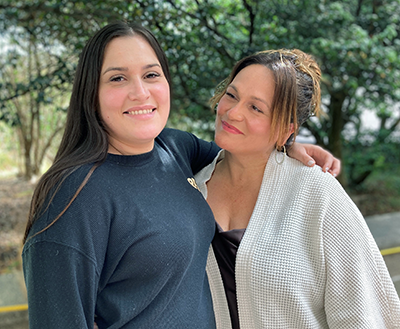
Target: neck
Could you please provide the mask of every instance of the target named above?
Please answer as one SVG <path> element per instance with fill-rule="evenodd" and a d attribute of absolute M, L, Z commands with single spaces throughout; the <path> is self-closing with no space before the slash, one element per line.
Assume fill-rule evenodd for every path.
<path fill-rule="evenodd" d="M 142 144 L 144 145 L 139 144 L 134 147 L 125 144 L 119 143 L 115 147 L 116 143 L 111 143 L 109 140 L 108 147 L 108 153 L 112 154 L 121 155 L 137 155 L 146 153 L 151 152 L 154 146 L 154 140 L 151 145 L 149 144 Z"/>
<path fill-rule="evenodd" d="M 120 155 L 127 155 L 125 154 L 116 147 L 113 144 L 109 143 L 108 153 Z"/>
<path fill-rule="evenodd" d="M 270 154 L 266 154 L 258 157 L 244 156 L 238 156 L 231 153 L 225 150 L 225 155 L 224 159 L 220 162 L 218 164 L 215 171 L 215 174 L 223 176 L 227 180 L 234 186 L 248 185 L 254 182 L 261 182 L 266 164 L 267 164 L 268 160 Z"/>

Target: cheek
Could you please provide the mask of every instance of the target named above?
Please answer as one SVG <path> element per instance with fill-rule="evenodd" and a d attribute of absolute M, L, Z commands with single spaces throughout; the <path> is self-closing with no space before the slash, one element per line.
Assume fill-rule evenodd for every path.
<path fill-rule="evenodd" d="M 215 120 L 215 127 L 216 131 L 222 128 L 221 117 L 223 116 L 223 112 L 222 107 L 223 109 L 223 104 L 220 103 L 222 102 L 219 102 L 217 108 Z"/>
<path fill-rule="evenodd" d="M 225 96 L 223 96 L 218 103 L 217 110 L 217 115 L 223 115 L 227 110 L 228 106 L 228 102 Z"/>
<path fill-rule="evenodd" d="M 128 93 L 125 89 L 121 88 L 122 89 L 115 89 L 111 90 L 105 95 L 106 97 L 105 98 L 110 106 L 117 106 L 123 103 L 125 100 L 128 94 Z"/>
<path fill-rule="evenodd" d="M 263 120 L 261 121 L 255 120 L 251 126 L 254 134 L 255 134 L 258 136 L 265 137 L 268 141 L 271 131 L 271 122 L 268 120 Z"/>
<path fill-rule="evenodd" d="M 126 95 L 126 93 L 121 89 L 117 90 L 100 90 L 99 95 L 99 99 L 100 111 L 101 115 L 102 113 L 103 119 L 114 111 L 120 109 L 125 99 L 124 95 Z"/>
<path fill-rule="evenodd" d="M 159 106 L 168 106 L 168 110 L 169 110 L 170 102 L 170 92 L 169 85 L 167 84 L 165 85 L 160 85 L 156 86 L 153 90 L 153 94 L 155 95 L 158 100 L 159 104 Z"/>

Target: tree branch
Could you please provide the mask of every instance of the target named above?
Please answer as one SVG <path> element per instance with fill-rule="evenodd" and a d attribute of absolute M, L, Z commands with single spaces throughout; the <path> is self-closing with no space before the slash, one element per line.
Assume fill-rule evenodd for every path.
<path fill-rule="evenodd" d="M 197 16 L 191 13 L 187 12 L 176 6 L 176 5 L 173 1 L 169 0 L 166 1 L 171 5 L 171 6 L 177 10 L 180 10 L 181 12 L 185 12 L 188 16 L 194 19 L 198 20 L 209 30 L 215 35 L 222 39 L 227 40 L 225 41 L 230 41 L 230 39 L 225 36 L 218 31 L 217 27 L 213 28 L 208 22 L 206 17 L 203 15 L 200 9 L 198 1 L 196 1 L 196 2 L 198 6 L 198 10 L 199 16 Z"/>
<path fill-rule="evenodd" d="M 250 21 L 249 38 L 249 46 L 250 48 L 253 42 L 254 26 L 255 19 L 255 15 L 251 6 L 247 1 L 248 0 L 242 0 L 244 6 L 248 12 L 249 14 Z"/>
<path fill-rule="evenodd" d="M 363 1 L 364 0 L 359 0 L 358 3 L 356 13 L 356 17 L 360 17 L 359 16 L 361 12 L 361 9 Z"/>

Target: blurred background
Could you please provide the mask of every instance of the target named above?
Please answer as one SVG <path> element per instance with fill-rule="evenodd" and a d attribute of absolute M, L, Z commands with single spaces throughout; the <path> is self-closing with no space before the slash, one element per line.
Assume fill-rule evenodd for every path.
<path fill-rule="evenodd" d="M 50 0 L 0 0 L 0 275 L 20 270 L 21 264 L 19 256 L 30 196 L 37 180 L 52 162 L 63 131 L 70 93 L 79 54 L 89 37 L 102 26 L 114 20 L 133 20 L 142 23 L 156 35 L 167 55 L 171 69 L 173 98 L 169 126 L 189 131 L 208 140 L 212 140 L 214 114 L 208 106 L 208 101 L 218 83 L 225 79 L 236 61 L 244 56 L 260 50 L 282 48 L 298 48 L 315 56 L 322 69 L 323 109 L 326 115 L 320 120 L 313 118 L 300 131 L 299 141 L 315 143 L 327 149 L 342 160 L 342 174 L 338 178 L 365 216 L 400 212 L 400 0 L 348 0 L 340 1 L 318 0 L 264 0 L 148 0 L 130 1 L 122 0 L 60 1 Z"/>

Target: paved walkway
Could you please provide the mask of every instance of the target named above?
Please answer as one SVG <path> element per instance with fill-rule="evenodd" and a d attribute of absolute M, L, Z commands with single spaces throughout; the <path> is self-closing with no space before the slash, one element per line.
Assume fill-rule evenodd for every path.
<path fill-rule="evenodd" d="M 369 227 L 380 250 L 386 250 L 390 252 L 390 249 L 395 248 L 397 252 L 395 253 L 384 256 L 384 259 L 399 296 L 400 296 L 400 250 L 397 250 L 400 245 L 400 211 L 395 213 L 366 217 L 365 219 Z"/>
<path fill-rule="evenodd" d="M 0 329 L 28 329 L 28 318 L 26 308 L 26 294 L 24 286 L 23 277 L 21 272 L 0 275 Z M 380 250 L 386 251 L 395 253 L 384 256 L 385 261 L 395 286 L 400 296 L 400 250 L 395 247 L 400 247 L 400 212 L 382 215 L 366 217 L 366 221 L 375 239 Z M 4 312 L 6 306 L 13 306 L 13 312 Z"/>
<path fill-rule="evenodd" d="M 28 329 L 28 314 L 26 308 L 26 304 L 27 302 L 23 276 L 21 272 L 14 272 L 12 273 L 0 275 L 0 309 L 3 311 L 7 310 L 7 306 L 11 312 L 0 312 L 0 329 Z"/>

